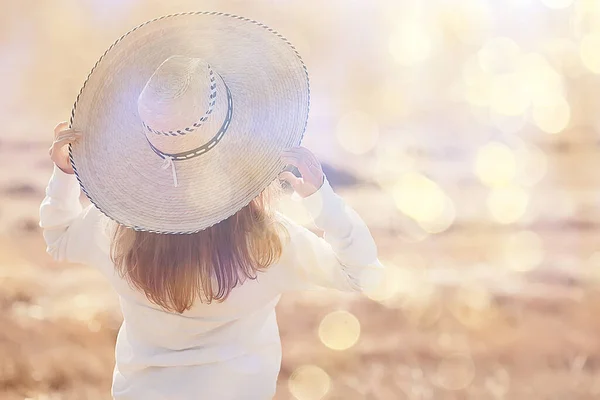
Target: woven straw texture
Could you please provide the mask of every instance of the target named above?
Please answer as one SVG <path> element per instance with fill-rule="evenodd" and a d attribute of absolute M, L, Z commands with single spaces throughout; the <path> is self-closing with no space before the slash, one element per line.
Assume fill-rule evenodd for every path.
<path fill-rule="evenodd" d="M 165 16 L 138 26 L 116 41 L 99 60 L 88 77 L 73 107 L 71 127 L 83 133 L 82 139 L 70 147 L 71 161 L 82 189 L 93 203 L 110 218 L 133 229 L 169 234 L 182 234 L 198 232 L 233 215 L 261 193 L 278 175 L 284 167 L 280 157 L 281 150 L 300 144 L 308 120 L 310 93 L 307 70 L 298 53 L 290 43 L 275 31 L 258 22 L 234 15 L 211 12 L 196 12 Z M 217 98 L 214 113 L 198 130 L 180 136 L 181 142 L 173 142 L 169 136 L 148 131 L 138 110 L 138 101 L 143 90 L 156 70 L 171 56 L 197 58 L 207 62 L 217 75 Z M 189 149 L 196 141 L 199 145 L 209 136 L 216 134 L 227 110 L 225 83 L 231 92 L 233 112 L 229 127 L 221 139 L 210 151 L 188 160 L 175 161 L 178 185 L 174 186 L 170 169 L 162 169 L 165 160 L 151 149 L 149 140 L 170 150 Z M 204 103 L 200 109 L 199 119 L 207 107 Z"/>

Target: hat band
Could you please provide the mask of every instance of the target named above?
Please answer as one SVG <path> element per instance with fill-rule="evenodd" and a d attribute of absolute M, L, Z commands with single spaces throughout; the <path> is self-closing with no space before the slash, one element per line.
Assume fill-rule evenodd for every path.
<path fill-rule="evenodd" d="M 153 151 L 163 159 L 170 158 L 171 160 L 178 161 L 190 159 L 204 154 L 215 147 L 225 134 L 230 124 L 233 113 L 233 99 L 229 87 L 225 84 L 227 95 L 228 110 L 226 116 L 222 125 L 216 134 L 207 142 L 201 146 L 188 151 L 177 153 L 166 153 L 161 151 L 154 146 L 146 136 L 148 142 Z"/>

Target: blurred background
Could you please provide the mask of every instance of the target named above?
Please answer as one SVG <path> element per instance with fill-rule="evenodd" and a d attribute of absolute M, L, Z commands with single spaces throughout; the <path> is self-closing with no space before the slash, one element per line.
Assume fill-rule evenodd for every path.
<path fill-rule="evenodd" d="M 305 144 L 322 159 L 334 188 L 368 221 L 389 274 L 381 287 L 363 297 L 326 291 L 285 295 L 277 309 L 284 352 L 276 399 L 318 400 L 323 399 L 600 399 L 600 228 L 599 189 L 600 71 L 600 0 L 185 0 L 18 0 L 0 0 L 0 399 L 109 399 L 115 337 L 121 318 L 116 296 L 93 267 L 56 264 L 46 254 L 36 217 L 52 167 L 47 155 L 55 123 L 68 119 L 73 102 L 93 64 L 113 41 L 137 24 L 165 14 L 201 10 L 229 12 L 258 20 L 287 36 L 303 56 L 311 75 L 312 107 Z M 308 223 L 306 214 L 284 198 L 279 207 L 299 222 Z"/>

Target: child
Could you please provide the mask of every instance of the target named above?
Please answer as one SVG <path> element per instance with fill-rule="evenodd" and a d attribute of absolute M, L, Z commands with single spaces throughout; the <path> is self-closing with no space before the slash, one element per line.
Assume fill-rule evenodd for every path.
<path fill-rule="evenodd" d="M 273 398 L 281 362 L 281 347 L 274 309 L 283 292 L 320 286 L 359 292 L 380 277 L 382 271 L 373 239 L 363 221 L 332 190 L 314 154 L 299 145 L 308 118 L 309 90 L 306 70 L 298 54 L 285 39 L 257 21 L 220 13 L 192 13 L 167 16 L 142 25 L 118 40 L 99 61 L 86 82 L 75 105 L 70 129 L 67 123 L 58 124 L 50 154 L 55 166 L 39 214 L 49 252 L 55 259 L 96 265 L 112 284 L 120 298 L 124 320 L 118 335 L 112 393 L 115 399 L 243 399 L 260 400 Z M 322 239 L 270 209 L 273 190 L 280 180 L 288 181 L 325 235 Z M 83 210 L 79 198 L 81 187 L 93 204 Z M 285 165 L 296 166 L 302 177 L 283 170 Z"/>

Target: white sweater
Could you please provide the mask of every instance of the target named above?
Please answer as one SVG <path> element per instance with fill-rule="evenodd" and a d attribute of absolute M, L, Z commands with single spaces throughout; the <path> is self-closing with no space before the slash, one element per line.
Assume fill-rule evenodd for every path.
<path fill-rule="evenodd" d="M 197 301 L 192 309 L 181 314 L 164 311 L 149 301 L 115 273 L 109 254 L 110 239 L 106 229 L 108 219 L 93 204 L 84 209 L 79 201 L 80 189 L 75 176 L 67 174 L 55 167 L 40 209 L 40 221 L 48 252 L 57 260 L 88 264 L 97 267 L 112 284 L 119 296 L 124 320 L 117 336 L 112 393 L 115 399 L 152 400 L 156 399 L 265 400 L 274 396 L 281 360 L 281 348 L 274 308 L 285 291 L 325 287 L 349 291 L 362 291 L 366 285 L 376 284 L 381 277 L 383 268 L 377 258 L 376 246 L 368 229 L 360 217 L 335 194 L 327 181 L 316 193 L 301 201 L 313 217 L 316 225 L 324 231 L 324 239 L 278 214 L 289 232 L 289 241 L 285 244 L 281 258 L 266 271 L 233 290 L 226 301 L 209 305 Z"/>

